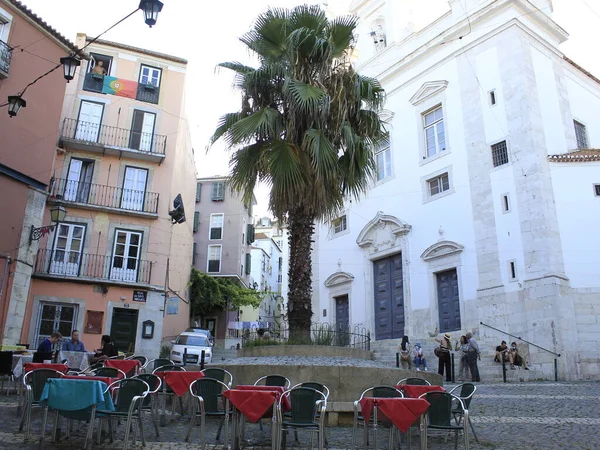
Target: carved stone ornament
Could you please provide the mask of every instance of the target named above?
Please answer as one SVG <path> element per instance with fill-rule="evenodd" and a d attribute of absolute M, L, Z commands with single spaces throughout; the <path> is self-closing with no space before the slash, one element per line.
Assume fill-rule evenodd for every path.
<path fill-rule="evenodd" d="M 432 81 L 424 83 L 414 95 L 409 100 L 411 104 L 415 106 L 433 96 L 443 91 L 449 85 L 448 81 L 442 80 L 437 81 Z"/>
<path fill-rule="evenodd" d="M 421 258 L 425 261 L 429 261 L 438 258 L 462 252 L 465 247 L 453 241 L 444 240 L 435 243 L 429 247 L 421 254 Z"/>
<path fill-rule="evenodd" d="M 344 284 L 345 283 L 350 283 L 354 280 L 354 276 L 347 272 L 338 271 L 332 274 L 326 279 L 324 283 L 326 287 L 332 287 Z"/>
<path fill-rule="evenodd" d="M 356 241 L 358 246 L 362 248 L 373 247 L 374 252 L 396 246 L 398 238 L 405 235 L 411 230 L 411 226 L 405 222 L 393 216 L 384 214 L 383 212 L 379 211 L 372 220 L 368 222 L 359 234 Z"/>

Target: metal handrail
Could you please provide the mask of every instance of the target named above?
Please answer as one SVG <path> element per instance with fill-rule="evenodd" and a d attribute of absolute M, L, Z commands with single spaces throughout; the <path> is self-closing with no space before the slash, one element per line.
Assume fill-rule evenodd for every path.
<path fill-rule="evenodd" d="M 552 351 L 538 345 L 530 342 L 520 337 L 499 329 L 487 324 L 480 322 L 480 325 L 482 325 L 495 330 L 502 333 L 517 339 L 530 345 L 539 349 L 548 352 L 560 358 L 561 354 Z"/>

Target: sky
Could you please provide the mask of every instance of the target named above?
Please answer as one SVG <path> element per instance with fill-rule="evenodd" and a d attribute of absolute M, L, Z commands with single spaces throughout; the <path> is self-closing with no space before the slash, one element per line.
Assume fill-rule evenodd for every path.
<path fill-rule="evenodd" d="M 163 0 L 164 7 L 155 26 L 151 28 L 144 24 L 141 10 L 101 38 L 182 57 L 188 60 L 186 99 L 198 176 L 224 175 L 228 173 L 229 154 L 223 146 L 215 145 L 206 153 L 206 146 L 220 116 L 227 112 L 235 111 L 239 105 L 238 97 L 232 88 L 233 76 L 225 70 L 216 70 L 217 63 L 228 61 L 251 62 L 248 52 L 238 38 L 249 30 L 255 17 L 268 7 L 289 7 L 306 2 L 295 0 Z M 31 10 L 74 42 L 77 32 L 82 32 L 94 37 L 138 7 L 139 0 L 107 0 L 103 1 L 81 0 L 22 0 Z M 597 52 L 597 36 L 595 32 L 600 26 L 600 0 L 554 0 L 553 19 L 570 34 L 570 39 L 560 47 L 566 55 L 600 78 L 600 59 Z M 449 10 L 446 0 L 420 0 L 431 2 L 431 6 L 417 21 L 423 24 L 429 23 Z M 255 210 L 258 215 L 266 214 L 268 189 L 263 186 L 256 191 L 258 204 Z M 351 0 L 327 0 L 328 7 L 339 14 L 344 14 Z M 309 0 L 309 3 L 324 3 Z"/>

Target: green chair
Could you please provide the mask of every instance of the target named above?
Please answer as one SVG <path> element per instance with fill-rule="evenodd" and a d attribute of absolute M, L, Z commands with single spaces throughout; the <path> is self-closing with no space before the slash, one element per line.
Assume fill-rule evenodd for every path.
<path fill-rule="evenodd" d="M 52 369 L 35 369 L 25 374 L 23 380 L 25 395 L 24 401 L 26 406 L 23 408 L 22 417 L 19 427 L 19 431 L 22 431 L 25 424 L 26 424 L 26 439 L 28 439 L 30 435 L 31 425 L 31 418 L 32 410 L 34 406 L 40 407 L 39 401 L 47 380 L 51 378 L 60 378 L 64 375 L 60 372 Z"/>
<path fill-rule="evenodd" d="M 143 367 L 143 369 L 148 370 L 151 372 L 153 372 L 157 369 L 162 366 L 169 365 L 174 365 L 174 362 L 169 359 L 165 358 L 158 358 L 146 362 L 146 363 Z"/>
<path fill-rule="evenodd" d="M 303 382 L 296 385 L 292 388 L 301 387 L 306 387 L 314 389 L 324 394 L 326 403 L 330 392 L 328 387 L 322 383 L 309 381 L 310 382 Z M 325 432 L 324 438 L 325 446 L 328 447 L 327 436 Z M 298 441 L 297 429 L 294 433 L 295 433 L 295 440 Z M 319 417 L 319 414 L 316 416 Z"/>
<path fill-rule="evenodd" d="M 93 376 L 103 377 L 116 378 L 126 378 L 126 374 L 121 370 L 116 368 L 110 367 L 102 367 L 97 369 L 96 369 L 92 372 Z"/>
<path fill-rule="evenodd" d="M 319 450 L 324 449 L 324 441 L 326 402 L 326 398 L 323 393 L 314 389 L 307 387 L 296 387 L 287 391 L 280 397 L 277 408 L 278 422 L 276 449 L 285 448 L 288 431 L 304 430 L 311 431 L 311 448 L 314 435 L 316 432 L 318 439 L 318 446 Z M 282 409 L 282 402 L 286 396 L 289 400 L 291 405 L 291 410 L 289 415 L 284 415 Z"/>
<path fill-rule="evenodd" d="M 157 375 L 151 374 L 141 374 L 131 377 L 135 379 L 140 379 L 146 382 L 150 389 L 149 393 L 144 399 L 142 405 L 142 411 L 150 411 L 153 424 L 155 428 L 156 436 L 160 436 L 157 418 L 157 396 L 162 384 L 162 380 Z"/>
<path fill-rule="evenodd" d="M 356 449 L 356 432 L 360 422 L 363 422 L 364 430 L 364 448 L 368 448 L 368 422 L 372 419 L 368 417 L 366 421 L 362 415 L 360 402 L 364 397 L 383 398 L 403 398 L 404 396 L 402 392 L 396 388 L 391 386 L 374 386 L 363 391 L 359 399 L 354 402 L 354 415 L 352 439 L 352 449 Z M 393 427 L 390 426 L 389 445 L 393 446 Z M 374 426 L 380 424 L 373 424 L 375 429 L 375 433 L 378 431 Z"/>
<path fill-rule="evenodd" d="M 200 414 L 201 422 L 201 449 L 206 450 L 206 417 L 220 417 L 221 420 L 216 438 L 218 442 L 223 424 L 225 429 L 223 446 L 227 448 L 228 442 L 228 426 L 231 413 L 229 409 L 229 400 L 225 398 L 224 402 L 222 393 L 230 388 L 221 381 L 213 378 L 203 377 L 191 383 L 189 390 L 193 399 L 191 421 L 185 439 L 188 442 L 195 424 L 196 416 Z"/>
<path fill-rule="evenodd" d="M 202 371 L 207 378 L 212 378 L 218 380 L 227 385 L 230 390 L 233 383 L 233 377 L 231 373 L 226 370 L 222 368 L 207 368 Z"/>
<path fill-rule="evenodd" d="M 139 356 L 135 355 L 130 358 L 127 358 L 127 359 L 139 361 L 142 368 L 147 364 L 148 360 L 149 359 L 144 356 Z"/>
<path fill-rule="evenodd" d="M 167 396 L 175 397 L 174 393 L 167 383 L 163 383 L 160 387 L 158 392 L 164 394 L 163 410 L 163 414 L 161 416 L 161 425 L 165 425 L 166 423 L 165 413 Z M 185 372 L 186 370 L 184 367 L 173 364 L 168 364 L 160 366 L 153 370 L 152 374 L 156 374 L 158 372 L 176 371 L 180 371 Z M 180 409 L 182 416 L 184 413 L 183 401 L 182 397 L 179 397 L 179 403 Z M 175 414 L 175 403 L 176 402 L 172 401 L 172 413 Z"/>
<path fill-rule="evenodd" d="M 290 389 L 291 384 L 290 380 L 284 376 L 280 375 L 268 375 L 260 378 L 253 384 L 256 386 L 262 385 L 266 386 L 283 387 L 286 389 Z"/>
<path fill-rule="evenodd" d="M 469 410 L 471 402 L 476 390 L 476 386 L 472 383 L 463 383 L 453 388 L 449 393 L 455 395 L 461 399 L 465 408 Z M 452 412 L 455 420 L 459 426 L 461 422 L 463 417 L 463 411 L 460 405 L 456 401 Z M 468 421 L 474 436 L 475 440 L 479 443 L 476 433 L 471 420 L 470 414 L 468 417 Z M 454 394 L 454 391 L 458 391 L 460 387 L 460 391 L 458 394 Z"/>
<path fill-rule="evenodd" d="M 454 432 L 455 437 L 454 442 L 454 449 L 458 449 L 458 435 L 461 430 L 464 436 L 464 444 L 465 450 L 469 450 L 468 429 L 467 424 L 469 420 L 468 411 L 461 399 L 455 395 L 445 392 L 434 391 L 426 393 L 418 397 L 427 400 L 430 404 L 427 414 L 427 428 L 425 431 L 425 441 L 428 430 L 432 430 Z M 464 418 L 461 425 L 456 424 L 453 420 L 453 404 L 457 402 Z"/>
<path fill-rule="evenodd" d="M 129 439 L 129 435 L 133 425 L 132 421 L 136 419 L 142 443 L 142 445 L 146 445 L 143 428 L 142 413 L 142 407 L 145 399 L 148 395 L 150 391 L 149 385 L 141 379 L 131 378 L 116 381 L 107 387 L 105 393 L 112 392 L 115 397 L 115 411 L 101 410 L 97 410 L 96 413 L 100 420 L 100 425 L 98 429 L 98 442 L 100 443 L 103 419 L 108 422 L 109 437 L 111 444 L 113 440 L 112 420 L 126 418 L 125 427 L 124 450 L 128 449 Z M 136 438 L 136 429 L 134 429 L 133 438 L 133 443 L 135 446 Z"/>
<path fill-rule="evenodd" d="M 428 381 L 422 378 L 414 377 L 408 377 L 410 378 L 405 378 L 399 381 L 398 381 L 397 385 L 402 385 L 400 384 L 409 385 L 430 385 L 432 384 Z"/>

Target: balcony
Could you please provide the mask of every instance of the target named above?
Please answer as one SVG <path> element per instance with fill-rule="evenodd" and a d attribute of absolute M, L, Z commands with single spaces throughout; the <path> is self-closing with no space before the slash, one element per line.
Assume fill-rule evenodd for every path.
<path fill-rule="evenodd" d="M 34 276 L 42 278 L 57 279 L 81 282 L 105 282 L 122 285 L 150 285 L 152 270 L 152 262 L 121 256 L 110 256 L 58 250 L 40 249 L 36 257 L 34 268 Z"/>
<path fill-rule="evenodd" d="M 8 77 L 9 73 L 11 58 L 13 49 L 6 43 L 0 39 L 0 80 Z"/>
<path fill-rule="evenodd" d="M 153 85 L 145 85 L 137 82 L 137 87 L 135 99 L 142 102 L 158 104 L 159 98 L 160 88 Z M 104 75 L 94 74 L 90 72 L 85 75 L 83 89 L 90 92 L 103 93 L 104 83 Z"/>
<path fill-rule="evenodd" d="M 49 203 L 63 203 L 77 206 L 84 209 L 97 210 L 154 218 L 158 219 L 158 211 L 159 193 L 127 189 L 59 178 L 55 180 L 50 190 Z"/>
<path fill-rule="evenodd" d="M 59 144 L 62 147 L 106 155 L 110 155 L 160 163 L 164 160 L 165 156 L 167 137 L 162 135 L 140 132 L 127 129 L 80 121 L 74 119 L 64 118 Z"/>

